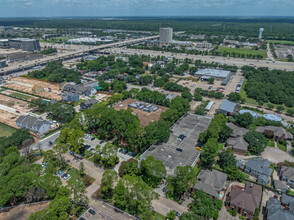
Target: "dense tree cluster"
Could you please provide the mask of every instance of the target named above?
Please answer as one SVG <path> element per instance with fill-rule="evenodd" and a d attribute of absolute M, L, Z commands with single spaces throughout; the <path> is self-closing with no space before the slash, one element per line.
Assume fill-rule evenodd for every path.
<path fill-rule="evenodd" d="M 48 81 L 60 83 L 65 82 L 72 82 L 79 83 L 81 82 L 80 77 L 81 74 L 77 71 L 64 68 L 62 62 L 63 61 L 53 61 L 49 63 L 48 63 L 46 67 L 45 68 L 41 70 L 37 70 L 30 72 L 29 72 L 28 76 L 33 78 L 46 80 Z"/>
<path fill-rule="evenodd" d="M 264 147 L 265 148 L 267 144 L 267 140 L 264 135 L 259 132 L 255 131 L 250 131 L 246 133 L 244 137 L 245 141 L 249 143 L 249 148 L 248 146 L 249 151 L 250 151 L 255 154 L 258 154 L 264 151 Z"/>
<path fill-rule="evenodd" d="M 5 153 L 6 149 L 10 147 L 11 146 L 15 146 L 20 149 L 27 146 L 25 146 L 25 141 L 29 139 L 30 140 L 34 140 L 29 132 L 29 130 L 23 129 L 19 129 L 14 132 L 13 132 L 11 136 L 7 137 L 0 137 L 0 155 L 2 155 Z"/>
<path fill-rule="evenodd" d="M 284 104 L 289 107 L 294 107 L 294 76 L 293 72 L 289 72 L 281 70 L 270 70 L 267 68 L 262 67 L 256 69 L 250 66 L 246 66 L 242 68 L 242 69 L 247 80 L 245 87 L 245 90 L 248 97 L 254 99 L 259 102 L 270 102 L 276 104 Z"/>
<path fill-rule="evenodd" d="M 182 92 L 184 89 L 184 87 L 176 83 L 172 82 L 168 82 L 164 84 L 163 88 L 168 91 Z"/>
<path fill-rule="evenodd" d="M 194 99 L 197 101 L 201 101 L 200 98 L 201 100 L 200 96 L 204 96 L 212 98 L 220 99 L 224 97 L 224 94 L 222 92 L 218 92 L 213 90 L 205 90 L 201 88 L 196 88 L 194 94 Z"/>
<path fill-rule="evenodd" d="M 46 55 L 52 54 L 53 53 L 57 53 L 57 49 L 55 48 L 48 48 L 43 50 L 42 49 L 41 54 Z"/>

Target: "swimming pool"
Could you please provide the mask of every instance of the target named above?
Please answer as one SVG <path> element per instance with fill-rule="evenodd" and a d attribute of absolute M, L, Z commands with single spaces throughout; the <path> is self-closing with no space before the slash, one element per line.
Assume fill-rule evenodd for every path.
<path fill-rule="evenodd" d="M 219 196 L 221 199 L 223 195 L 221 192 Z"/>

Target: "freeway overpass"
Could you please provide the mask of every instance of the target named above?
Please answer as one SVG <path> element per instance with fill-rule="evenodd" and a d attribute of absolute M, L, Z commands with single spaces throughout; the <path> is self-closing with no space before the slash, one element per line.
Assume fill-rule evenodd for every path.
<path fill-rule="evenodd" d="M 6 75 L 14 73 L 31 69 L 36 66 L 43 66 L 47 64 L 49 62 L 59 60 L 65 60 L 74 59 L 80 57 L 82 57 L 90 53 L 99 52 L 97 51 L 101 50 L 114 47 L 125 46 L 130 44 L 134 44 L 147 40 L 154 39 L 159 37 L 159 35 L 154 35 L 156 36 L 153 36 L 142 38 L 128 40 L 114 43 L 106 44 L 101 45 L 92 47 L 88 49 L 82 49 L 57 55 L 55 56 L 51 56 L 45 57 L 37 61 L 38 60 L 36 60 L 16 64 L 3 68 L 0 71 L 0 75 Z"/>

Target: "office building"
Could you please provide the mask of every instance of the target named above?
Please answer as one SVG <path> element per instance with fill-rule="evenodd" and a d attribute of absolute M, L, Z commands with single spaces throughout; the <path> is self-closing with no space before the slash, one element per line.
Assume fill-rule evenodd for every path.
<path fill-rule="evenodd" d="M 0 39 L 0 47 L 9 47 L 9 40 L 7 39 Z"/>
<path fill-rule="evenodd" d="M 173 29 L 168 27 L 169 28 L 160 28 L 160 41 L 165 44 L 173 43 L 172 42 Z"/>
<path fill-rule="evenodd" d="M 17 49 L 21 49 L 25 51 L 40 51 L 40 47 L 39 40 L 35 39 L 23 38 L 17 38 L 13 39 L 10 39 L 9 41 L 10 47 Z"/>

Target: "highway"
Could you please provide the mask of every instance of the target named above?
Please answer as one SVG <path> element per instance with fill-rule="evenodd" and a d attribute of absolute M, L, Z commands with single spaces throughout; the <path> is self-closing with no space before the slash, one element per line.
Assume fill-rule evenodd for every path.
<path fill-rule="evenodd" d="M 266 60 L 247 59 L 235 58 L 216 56 L 211 56 L 193 55 L 182 53 L 176 53 L 157 51 L 149 50 L 131 49 L 123 47 L 124 48 L 111 48 L 103 51 L 106 51 L 112 53 L 122 53 L 131 55 L 136 54 L 141 55 L 141 54 L 153 56 L 154 57 L 159 55 L 160 56 L 170 57 L 170 58 L 174 57 L 180 59 L 190 58 L 195 60 L 198 59 L 208 62 L 216 62 L 221 64 L 234 65 L 241 67 L 245 65 L 248 65 L 258 67 L 267 67 L 270 69 L 279 69 L 283 70 L 294 71 L 294 62 L 286 62 Z"/>
<path fill-rule="evenodd" d="M 79 57 L 81 57 L 91 52 L 96 52 L 100 50 L 113 47 L 124 46 L 128 44 L 138 43 L 139 42 L 151 39 L 157 38 L 160 36 L 157 35 L 149 37 L 134 39 L 119 42 L 90 47 L 86 46 L 86 48 L 81 46 L 75 51 L 61 53 L 57 55 L 53 56 L 47 56 L 39 60 L 28 61 L 21 64 L 18 63 L 1 69 L 0 71 L 0 75 L 5 75 L 21 71 L 25 71 L 26 70 L 31 69 L 35 66 L 40 66 L 45 65 L 49 62 L 59 60 L 64 60 L 73 59 Z"/>

